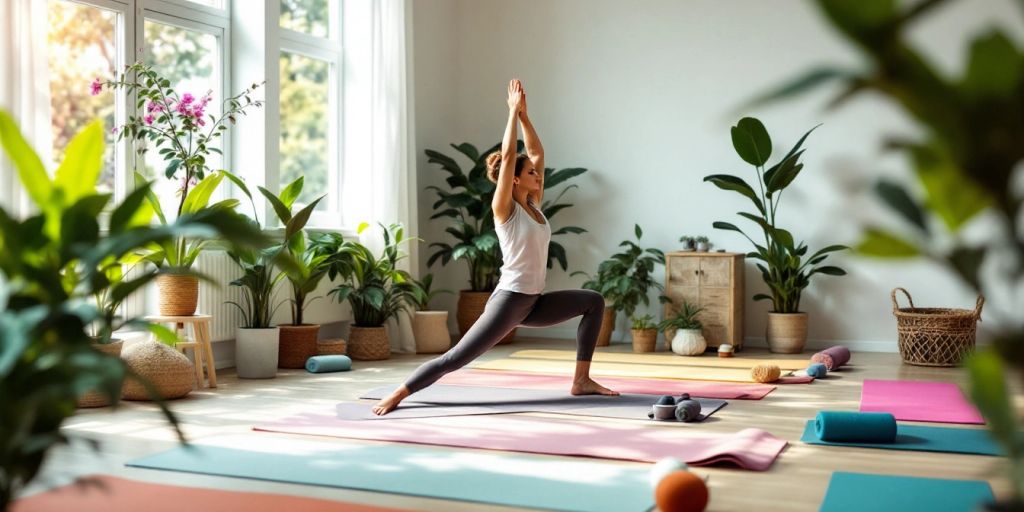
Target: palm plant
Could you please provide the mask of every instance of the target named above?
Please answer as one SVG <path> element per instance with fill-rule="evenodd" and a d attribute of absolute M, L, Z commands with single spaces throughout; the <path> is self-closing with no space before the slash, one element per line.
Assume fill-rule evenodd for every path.
<path fill-rule="evenodd" d="M 848 248 L 843 245 L 830 245 L 805 258 L 809 248 L 801 241 L 798 245 L 789 231 L 777 226 L 776 216 L 783 192 L 798 175 L 803 167 L 799 160 L 803 152 L 802 145 L 814 128 L 805 133 L 781 161 L 766 170 L 765 166 L 772 153 L 771 139 L 763 124 L 755 118 L 742 118 L 731 130 L 733 146 L 742 159 L 755 167 L 758 191 L 740 177 L 723 174 L 709 175 L 703 179 L 722 189 L 736 192 L 750 199 L 758 213 L 738 212 L 740 216 L 757 224 L 764 237 L 763 245 L 755 241 L 742 230 L 731 223 L 718 221 L 713 223 L 713 228 L 738 232 L 750 241 L 756 250 L 746 256 L 761 261 L 757 266 L 771 294 L 755 293 L 753 300 L 771 300 L 774 313 L 799 313 L 801 292 L 809 285 L 811 276 L 818 273 L 836 276 L 846 275 L 840 267 L 819 265 L 833 252 Z"/>
<path fill-rule="evenodd" d="M 644 249 L 639 245 L 643 232 L 639 225 L 635 225 L 634 230 L 636 242 L 625 240 L 618 245 L 627 248 L 599 264 L 597 274 L 593 276 L 581 271 L 572 272 L 571 276 L 584 275 L 589 279 L 583 283 L 583 288 L 599 292 L 615 311 L 622 311 L 630 318 L 641 303 L 646 306 L 650 304 L 649 291 L 652 288 L 663 290 L 663 286 L 653 276 L 655 265 L 664 265 L 665 257 L 661 250 L 654 248 Z M 659 300 L 664 303 L 667 299 L 662 296 Z"/>
<path fill-rule="evenodd" d="M 664 331 L 674 329 L 702 329 L 702 323 L 695 317 L 705 308 L 691 304 L 687 301 L 683 301 L 682 306 L 674 311 L 674 314 L 669 317 L 662 320 L 658 325 L 658 331 Z"/>
<path fill-rule="evenodd" d="M 413 302 L 417 310 L 423 311 L 428 309 L 430 303 L 436 296 L 453 292 L 449 290 L 432 290 L 433 280 L 433 274 L 427 274 L 420 280 L 413 280 Z"/>
<path fill-rule="evenodd" d="M 433 186 L 426 187 L 437 194 L 438 199 L 433 205 L 434 213 L 430 219 L 450 217 L 452 225 L 445 230 L 456 239 L 454 244 L 435 242 L 429 246 L 437 248 L 428 261 L 428 267 L 440 258 L 443 266 L 454 260 L 466 260 L 470 271 L 470 290 L 475 291 L 491 291 L 496 286 L 502 261 L 490 205 L 496 185 L 486 178 L 486 156 L 500 148 L 500 143 L 481 153 L 470 143 L 450 145 L 471 161 L 472 167 L 465 173 L 455 159 L 434 150 L 425 150 L 430 163 L 438 163 L 449 175 L 446 179 L 448 190 Z M 588 170 L 582 168 L 567 168 L 556 171 L 552 168 L 544 168 L 544 189 L 551 189 Z M 578 186 L 567 186 L 552 200 L 545 200 L 541 206 L 542 211 L 549 221 L 560 211 L 573 205 L 559 202 L 567 191 Z M 547 267 L 552 268 L 555 261 L 566 271 L 568 265 L 564 246 L 552 240 L 549 244 Z M 567 226 L 553 231 L 552 236 L 584 233 L 585 229 L 573 226 Z M 522 151 L 525 144 L 520 140 L 517 144 L 517 151 Z"/>

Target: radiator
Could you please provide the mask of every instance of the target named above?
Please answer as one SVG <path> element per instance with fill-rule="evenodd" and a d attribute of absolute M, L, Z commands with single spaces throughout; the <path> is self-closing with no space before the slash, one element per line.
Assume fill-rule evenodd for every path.
<path fill-rule="evenodd" d="M 232 301 L 244 306 L 241 289 L 228 284 L 242 275 L 242 271 L 225 251 L 210 251 L 202 252 L 197 262 L 198 271 L 210 279 L 201 281 L 197 313 L 213 315 L 210 329 L 211 340 L 215 342 L 234 339 L 236 335 L 236 328 L 242 324 L 244 318 L 238 308 L 227 302 Z M 277 295 L 281 296 L 280 289 Z"/>

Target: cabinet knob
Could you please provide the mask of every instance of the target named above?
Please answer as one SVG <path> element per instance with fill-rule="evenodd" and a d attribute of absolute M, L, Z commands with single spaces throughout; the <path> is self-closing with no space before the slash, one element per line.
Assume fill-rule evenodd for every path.
<path fill-rule="evenodd" d="M 700 271 L 699 270 L 695 270 L 695 275 L 699 275 Z"/>

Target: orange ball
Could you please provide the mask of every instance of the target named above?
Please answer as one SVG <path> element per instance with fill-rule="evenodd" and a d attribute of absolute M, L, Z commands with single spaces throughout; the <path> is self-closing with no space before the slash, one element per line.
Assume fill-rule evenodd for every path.
<path fill-rule="evenodd" d="M 709 500 L 709 492 L 705 483 L 700 477 L 688 471 L 675 471 L 664 477 L 659 483 L 655 492 L 656 505 L 663 512 L 701 512 L 705 510 Z"/>

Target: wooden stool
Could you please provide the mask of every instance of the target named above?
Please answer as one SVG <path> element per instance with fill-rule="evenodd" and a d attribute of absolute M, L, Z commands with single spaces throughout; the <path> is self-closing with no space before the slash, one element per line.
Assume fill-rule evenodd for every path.
<path fill-rule="evenodd" d="M 189 342 L 180 341 L 176 343 L 174 348 L 183 351 L 188 348 L 192 348 L 194 355 L 195 372 L 197 387 L 204 387 L 203 363 L 205 358 L 206 374 L 209 388 L 217 388 L 214 359 L 210 337 L 210 327 L 211 315 L 176 316 L 157 316 L 145 316 L 146 321 L 159 324 L 174 324 L 173 330 L 176 334 L 180 330 L 184 330 L 186 325 L 191 326 L 193 341 Z"/>

